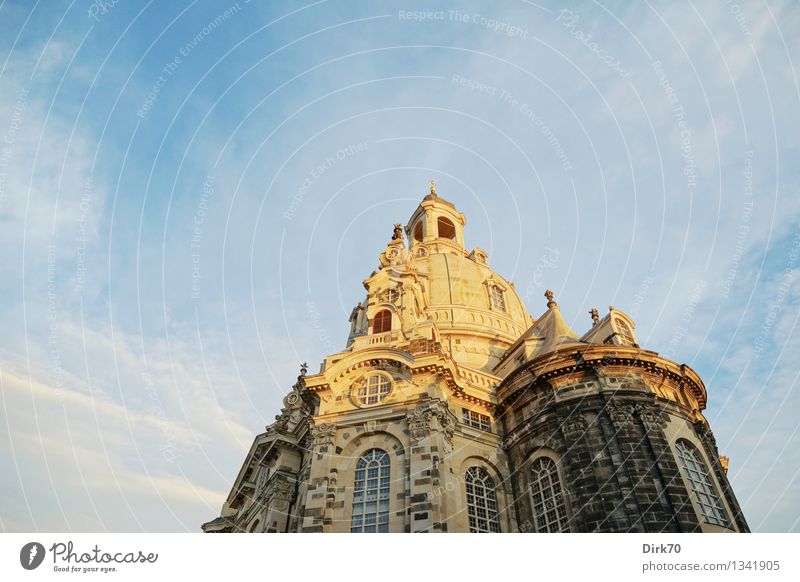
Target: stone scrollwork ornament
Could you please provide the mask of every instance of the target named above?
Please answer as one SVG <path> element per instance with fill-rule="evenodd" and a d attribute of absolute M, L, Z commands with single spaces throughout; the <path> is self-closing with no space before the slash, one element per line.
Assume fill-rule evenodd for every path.
<path fill-rule="evenodd" d="M 561 424 L 561 429 L 565 436 L 576 438 L 585 433 L 587 428 L 587 422 L 581 413 L 574 413 L 564 418 Z"/>
<path fill-rule="evenodd" d="M 609 403 L 606 408 L 608 414 L 615 426 L 621 428 L 629 426 L 633 423 L 634 407 L 628 404 L 613 404 Z"/>
<path fill-rule="evenodd" d="M 430 428 L 429 417 L 423 409 L 417 408 L 412 413 L 407 416 L 407 420 L 409 431 L 412 441 L 416 442 L 420 439 L 425 437 L 427 432 Z"/>
<path fill-rule="evenodd" d="M 317 426 L 311 426 L 310 430 L 313 446 L 315 447 L 332 444 L 337 430 L 335 425 L 323 423 Z"/>
<path fill-rule="evenodd" d="M 268 503 L 271 501 L 276 499 L 286 501 L 291 501 L 294 495 L 295 485 L 285 476 L 278 474 L 273 477 L 266 485 L 265 491 L 264 495 Z"/>
<path fill-rule="evenodd" d="M 660 428 L 662 419 L 660 411 L 654 406 L 647 404 L 641 404 L 636 406 L 636 411 L 644 426 L 648 431 L 654 429 Z"/>

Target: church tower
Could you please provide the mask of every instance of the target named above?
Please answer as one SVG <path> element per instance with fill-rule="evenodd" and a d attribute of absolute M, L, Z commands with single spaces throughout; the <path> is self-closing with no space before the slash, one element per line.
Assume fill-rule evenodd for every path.
<path fill-rule="evenodd" d="M 305 363 L 276 420 L 256 437 L 218 518 L 202 525 L 205 532 L 623 532 L 749 531 L 726 476 L 727 459 L 720 457 L 705 416 L 706 388 L 690 367 L 673 362 L 638 346 L 631 317 L 612 307 L 601 320 L 597 309 L 591 309 L 591 328 L 580 337 L 565 323 L 552 291 L 546 292 L 546 310 L 537 320 L 530 316 L 512 284 L 489 268 L 486 251 L 465 247 L 465 216 L 437 194 L 434 182 L 405 226 L 395 223 L 392 236 L 378 258 L 380 266 L 363 283 L 367 295 L 351 310 L 349 335 L 343 351 L 327 356 L 316 374 L 309 374 Z"/>

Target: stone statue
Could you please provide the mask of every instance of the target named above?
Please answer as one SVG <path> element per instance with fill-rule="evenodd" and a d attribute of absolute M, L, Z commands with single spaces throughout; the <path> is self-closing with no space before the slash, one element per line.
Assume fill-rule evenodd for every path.
<path fill-rule="evenodd" d="M 544 295 L 548 301 L 547 302 L 547 308 L 551 308 L 557 305 L 556 301 L 554 299 L 554 292 L 549 289 L 545 291 Z"/>

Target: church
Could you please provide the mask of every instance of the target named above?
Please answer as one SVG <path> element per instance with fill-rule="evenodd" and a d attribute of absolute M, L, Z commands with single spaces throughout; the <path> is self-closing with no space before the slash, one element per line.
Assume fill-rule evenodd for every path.
<path fill-rule="evenodd" d="M 553 292 L 545 292 L 542 314 L 530 315 L 511 282 L 492 270 L 485 250 L 465 247 L 465 216 L 450 202 L 438 196 L 434 182 L 404 227 L 398 223 L 379 259 L 380 266 L 363 281 L 367 296 L 351 310 L 349 337 L 342 351 L 329 355 L 312 374 L 304 364 L 275 421 L 255 437 L 218 517 L 202 525 L 204 532 L 741 532 L 750 531 L 726 475 L 729 460 L 720 454 L 705 416 L 707 388 L 694 370 L 638 345 L 633 319 L 613 306 L 603 315 L 591 308 L 586 331 L 579 335 L 564 320 Z"/>

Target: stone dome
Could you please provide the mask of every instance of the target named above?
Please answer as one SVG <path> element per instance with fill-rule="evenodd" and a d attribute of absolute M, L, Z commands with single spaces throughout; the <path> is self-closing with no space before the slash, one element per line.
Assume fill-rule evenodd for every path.
<path fill-rule="evenodd" d="M 533 321 L 515 289 L 514 284 L 489 268 L 487 255 L 480 247 L 468 252 L 464 246 L 463 231 L 467 219 L 453 205 L 432 192 L 421 203 L 410 219 L 406 229 L 410 236 L 410 252 L 415 257 L 414 267 L 425 282 L 428 315 L 436 325 L 443 345 L 460 364 L 490 373 L 505 351 L 529 328 Z"/>
<path fill-rule="evenodd" d="M 349 350 L 407 345 L 413 340 L 433 341 L 457 363 L 484 375 L 487 382 L 496 375 L 494 370 L 505 354 L 534 322 L 516 291 L 513 283 L 493 271 L 488 264 L 488 254 L 478 247 L 468 252 L 464 244 L 465 216 L 451 203 L 438 196 L 433 189 L 420 203 L 404 228 L 409 240 L 404 240 L 401 224 L 395 224 L 391 241 L 379 256 L 380 267 L 363 282 L 367 292 L 366 300 L 355 307 L 350 317 L 351 327 L 348 343 Z"/>
<path fill-rule="evenodd" d="M 497 358 L 520 337 L 531 324 L 532 320 L 512 284 L 494 272 L 488 265 L 477 262 L 474 258 L 452 252 L 432 252 L 422 260 L 417 261 L 418 271 L 427 275 L 428 314 L 437 324 L 443 343 L 449 343 L 450 350 L 457 361 L 466 359 L 460 356 L 466 355 L 472 366 L 483 368 L 488 364 L 485 357 L 491 355 Z M 469 354 L 482 354 L 484 358 L 477 358 Z"/>

